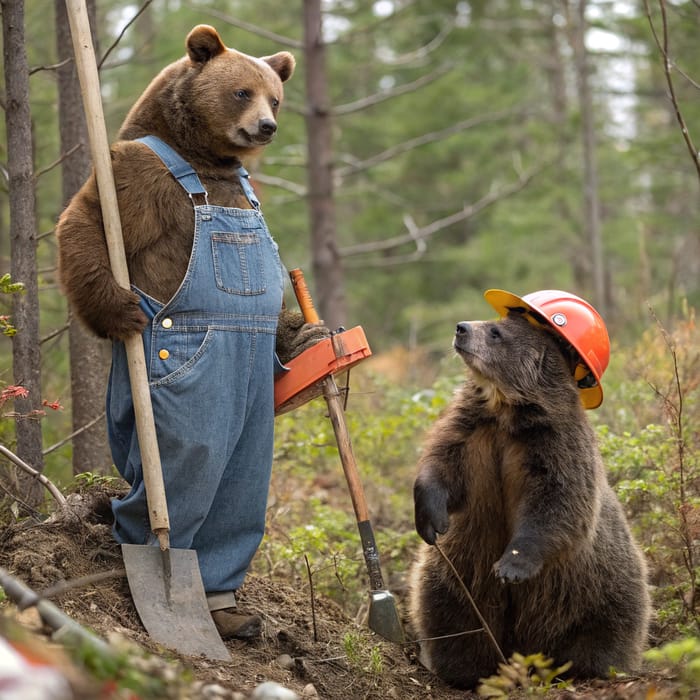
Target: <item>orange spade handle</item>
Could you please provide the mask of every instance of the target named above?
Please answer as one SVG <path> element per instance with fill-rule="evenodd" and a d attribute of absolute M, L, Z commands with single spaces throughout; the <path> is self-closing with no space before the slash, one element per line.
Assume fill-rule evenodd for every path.
<path fill-rule="evenodd" d="M 320 319 L 316 310 L 309 290 L 306 284 L 302 270 L 298 268 L 289 271 L 290 277 L 299 306 L 307 323 L 320 323 Z"/>

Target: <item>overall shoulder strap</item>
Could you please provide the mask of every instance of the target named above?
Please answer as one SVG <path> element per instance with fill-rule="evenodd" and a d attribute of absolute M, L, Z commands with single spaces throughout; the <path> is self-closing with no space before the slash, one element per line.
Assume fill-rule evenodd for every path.
<path fill-rule="evenodd" d="M 206 199 L 207 193 L 196 173 L 189 163 L 182 158 L 178 153 L 162 140 L 152 135 L 148 135 L 137 139 L 136 140 L 145 144 L 155 152 L 189 195 L 202 194 Z"/>
<path fill-rule="evenodd" d="M 242 187 L 247 198 L 255 210 L 260 210 L 260 203 L 250 182 L 249 174 L 245 168 L 241 166 L 237 170 L 237 171 Z"/>

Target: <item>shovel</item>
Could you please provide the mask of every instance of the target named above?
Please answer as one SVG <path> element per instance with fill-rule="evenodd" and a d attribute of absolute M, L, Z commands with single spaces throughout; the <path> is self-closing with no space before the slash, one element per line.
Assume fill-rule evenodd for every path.
<path fill-rule="evenodd" d="M 230 655 L 217 631 L 209 611 L 195 550 L 170 549 L 169 538 L 170 526 L 146 369 L 144 349 L 141 337 L 136 335 L 125 341 L 138 438 L 151 527 L 159 546 L 123 544 L 122 550 L 128 582 L 137 611 L 149 635 L 157 642 L 186 655 L 203 655 L 211 659 L 230 660 Z M 130 285 L 106 129 L 102 107 L 97 69 L 85 0 L 66 0 L 68 14 L 97 182 L 111 267 L 117 283 L 128 289 Z"/>
<path fill-rule="evenodd" d="M 373 631 L 391 642 L 401 643 L 406 640 L 393 595 L 385 587 L 380 566 L 379 557 L 364 492 L 355 460 L 347 427 L 341 393 L 331 373 L 321 381 L 322 387 L 336 439 L 340 457 L 355 513 L 370 583 L 370 600 L 368 625 Z M 301 269 L 290 270 L 290 276 L 298 303 L 307 323 L 320 323 Z"/>

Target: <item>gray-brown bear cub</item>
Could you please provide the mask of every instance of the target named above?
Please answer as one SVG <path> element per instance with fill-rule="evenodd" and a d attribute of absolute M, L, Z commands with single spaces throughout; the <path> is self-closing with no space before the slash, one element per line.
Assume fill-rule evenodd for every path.
<path fill-rule="evenodd" d="M 573 371 L 572 350 L 549 325 L 536 323 L 520 309 L 495 322 L 459 323 L 453 345 L 471 372 L 449 407 L 428 433 L 414 487 L 416 528 L 424 543 L 411 570 L 410 621 L 414 638 L 420 641 L 420 662 L 450 684 L 468 688 L 497 671 L 499 657 L 478 619 L 454 575 L 435 546 L 436 541 L 458 571 L 506 657 L 517 651 L 524 654 L 540 652 L 560 663 L 573 662 L 570 673 L 579 677 L 606 676 L 611 668 L 628 671 L 638 667 L 647 638 L 650 608 L 644 559 L 632 537 L 621 506 L 608 483 L 594 433 L 583 409 Z"/>

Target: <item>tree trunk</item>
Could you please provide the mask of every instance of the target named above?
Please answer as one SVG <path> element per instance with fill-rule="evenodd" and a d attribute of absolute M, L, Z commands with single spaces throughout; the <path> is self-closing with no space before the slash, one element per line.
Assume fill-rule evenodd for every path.
<path fill-rule="evenodd" d="M 601 221 L 596 150 L 596 140 L 593 104 L 589 76 L 590 69 L 588 52 L 585 43 L 587 23 L 585 17 L 587 0 L 579 0 L 577 16 L 574 21 L 573 42 L 578 98 L 581 115 L 581 133 L 583 152 L 584 184 L 584 199 L 583 226 L 586 240 L 589 246 L 592 284 L 593 288 L 593 304 L 604 318 L 608 312 L 608 302 L 605 285 L 605 268 L 602 244 Z"/>
<path fill-rule="evenodd" d="M 567 71 L 571 69 L 566 60 L 566 53 L 563 46 L 566 42 L 566 38 L 556 20 L 561 11 L 561 0 L 551 0 L 546 5 L 546 13 L 544 19 L 546 26 L 545 35 L 549 46 L 545 56 L 546 75 L 550 86 L 551 98 L 551 121 L 558 151 L 558 156 L 554 166 L 556 183 L 567 183 L 570 179 L 570 169 L 571 131 L 568 125 L 570 121 L 570 107 L 567 87 Z M 571 246 L 566 253 L 572 269 L 572 276 L 577 288 L 586 288 L 590 274 L 590 261 L 584 253 L 588 248 L 588 244 L 579 239 L 576 246 Z M 555 189 L 554 207 L 563 225 L 573 231 L 577 230 L 580 220 L 579 206 L 573 206 L 566 189 L 562 187 Z"/>
<path fill-rule="evenodd" d="M 329 327 L 335 328 L 347 322 L 342 261 L 338 252 L 333 185 L 333 155 L 331 110 L 329 102 L 325 47 L 322 30 L 321 0 L 304 0 L 304 55 L 307 101 L 306 120 L 308 159 L 308 190 L 311 236 L 312 266 L 317 303 L 321 316 Z"/>
<path fill-rule="evenodd" d="M 38 278 L 36 260 L 37 245 L 33 157 L 32 126 L 29 99 L 29 71 L 25 44 L 23 0 L 1 0 L 3 33 L 4 72 L 6 91 L 7 168 L 8 166 L 12 281 L 24 283 L 25 293 L 13 295 L 13 322 L 18 332 L 13 338 L 13 382 L 29 391 L 28 397 L 15 399 L 15 411 L 22 416 L 16 419 L 15 430 L 18 456 L 38 471 L 43 471 L 42 434 L 39 414 L 42 405 L 39 319 Z M 21 499 L 29 506 L 35 507 L 43 503 L 43 491 L 40 483 L 23 474 L 19 478 Z"/>
<path fill-rule="evenodd" d="M 104 393 L 109 369 L 110 344 L 94 335 L 71 313 L 69 325 L 70 370 L 72 406 L 73 450 L 73 474 L 89 471 L 106 474 L 110 472 L 112 461 L 107 439 L 105 419 L 100 417 L 105 411 Z M 88 178 L 91 166 L 87 129 L 77 74 L 73 58 L 72 43 L 65 0 L 55 0 L 56 36 L 58 59 L 58 108 L 61 151 L 64 156 L 62 162 L 62 192 L 64 206 Z M 93 43 L 97 47 L 95 33 L 95 1 L 89 0 L 87 5 L 93 31 Z"/>

